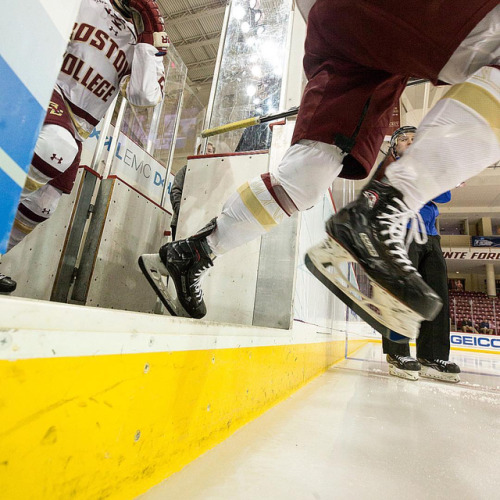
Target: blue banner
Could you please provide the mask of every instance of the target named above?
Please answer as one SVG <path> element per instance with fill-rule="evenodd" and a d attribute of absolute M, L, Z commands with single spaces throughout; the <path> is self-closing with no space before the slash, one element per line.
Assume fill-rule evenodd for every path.
<path fill-rule="evenodd" d="M 500 236 L 473 236 L 471 238 L 473 248 L 474 247 L 500 247 Z"/>
<path fill-rule="evenodd" d="M 0 253 L 3 254 L 6 250 L 11 228 L 13 223 L 21 190 L 21 187 L 15 182 L 0 168 L 0 215 Z"/>
<path fill-rule="evenodd" d="M 35 144 L 45 115 L 45 111 L 28 89 L 0 55 L 0 72 L 3 76 L 0 80 L 0 115 L 2 119 L 2 126 L 0 132 L 0 254 L 5 253 L 6 246 L 16 211 L 19 198 L 26 174 L 30 164 Z"/>

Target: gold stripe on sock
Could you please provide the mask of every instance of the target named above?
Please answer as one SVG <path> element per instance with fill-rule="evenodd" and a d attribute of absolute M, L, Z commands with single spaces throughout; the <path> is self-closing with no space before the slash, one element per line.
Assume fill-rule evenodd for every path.
<path fill-rule="evenodd" d="M 28 176 L 25 181 L 24 188 L 26 190 L 32 192 L 37 190 L 45 185 L 45 183 L 41 183 L 36 181 L 32 178 Z"/>
<path fill-rule="evenodd" d="M 34 227 L 31 227 L 21 222 L 20 220 L 16 219 L 15 218 L 13 226 L 20 231 L 25 234 L 28 234 L 33 231 Z"/>
<path fill-rule="evenodd" d="M 277 223 L 266 210 L 260 201 L 255 195 L 251 189 L 248 182 L 238 188 L 238 192 L 242 200 L 245 205 L 263 228 L 268 231 L 278 224 Z"/>
<path fill-rule="evenodd" d="M 500 142 L 500 114 L 499 103 L 495 96 L 480 86 L 468 82 L 455 85 L 443 96 L 443 99 L 450 98 L 460 102 L 474 110 L 486 120 Z"/>

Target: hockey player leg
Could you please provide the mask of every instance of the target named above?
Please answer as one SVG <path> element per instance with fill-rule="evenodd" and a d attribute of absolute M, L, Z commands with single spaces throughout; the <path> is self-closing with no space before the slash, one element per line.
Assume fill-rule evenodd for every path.
<path fill-rule="evenodd" d="M 7 276 L 4 274 L 0 273 L 0 294 L 9 294 L 15 290 L 17 285 L 17 284 L 11 277 Z"/>
<path fill-rule="evenodd" d="M 387 353 L 386 358 L 389 368 L 389 374 L 397 377 L 409 380 L 418 380 L 419 376 L 419 372 L 421 367 L 419 362 L 411 356 L 404 356 L 396 354 L 392 355 Z"/>
<path fill-rule="evenodd" d="M 162 246 L 157 254 L 144 254 L 140 256 L 138 262 L 141 270 L 151 286 L 171 315 L 176 316 L 190 317 L 200 319 L 206 315 L 206 309 L 200 284 L 200 280 L 204 272 L 213 266 L 214 257 L 207 243 L 207 236 L 214 232 L 216 228 L 216 219 L 213 219 L 209 224 L 195 235 L 183 240 L 179 240 Z M 171 294 L 164 279 L 166 276 L 170 277 L 175 287 L 176 297 Z"/>
<path fill-rule="evenodd" d="M 321 198 L 340 171 L 340 160 L 332 155 L 333 147 L 307 141 L 293 146 L 288 150 L 275 174 L 264 174 L 244 184 L 227 201 L 220 216 L 197 234 L 191 237 L 164 245 L 157 254 L 144 255 L 139 258 L 139 264 L 148 281 L 171 314 L 201 318 L 207 313 L 200 285 L 201 276 L 213 263 L 213 259 L 266 233 L 294 212 L 310 208 Z M 171 278 L 175 286 L 177 297 L 173 297 L 163 283 L 162 277 L 167 275 Z"/>
<path fill-rule="evenodd" d="M 62 193 L 60 189 L 46 184 L 53 179 L 59 177 L 71 166 L 78 154 L 79 148 L 74 138 L 65 128 L 50 124 L 43 127 L 36 145 L 34 154 L 20 199 L 13 227 L 8 244 L 9 250 L 16 245 L 39 224 L 49 218 L 54 212 Z"/>
<path fill-rule="evenodd" d="M 420 373 L 422 377 L 430 378 L 452 383 L 458 383 L 460 379 L 459 373 L 461 372 L 460 368 L 456 363 L 449 361 L 437 359 L 430 359 L 418 358 L 418 360 L 421 365 L 421 369 Z"/>
<path fill-rule="evenodd" d="M 311 249 L 306 256 L 306 264 L 326 284 L 331 290 L 363 319 L 385 337 L 390 338 L 391 330 L 410 338 L 416 338 L 421 321 L 435 316 L 441 307 L 441 301 L 429 286 L 425 284 L 407 256 L 404 240 L 408 222 L 413 213 L 403 205 L 401 192 L 373 179 L 363 190 L 359 198 L 330 219 L 326 224 L 327 238 L 323 243 Z M 341 263 L 356 263 L 364 270 L 370 280 L 371 292 L 368 296 L 356 289 L 342 273 Z"/>
<path fill-rule="evenodd" d="M 386 172 L 388 183 L 372 180 L 363 190 L 359 198 L 336 215 L 327 224 L 327 231 L 331 238 L 319 250 L 336 256 L 333 261 L 358 262 L 374 283 L 374 296 L 357 298 L 356 293 L 344 293 L 342 283 L 333 286 L 339 291 L 338 295 L 349 304 L 352 300 L 358 307 L 357 313 L 367 321 L 366 316 L 371 316 L 372 320 L 406 335 L 401 328 L 405 323 L 417 333 L 419 321 L 433 319 L 440 309 L 441 301 L 429 286 L 425 284 L 409 260 L 404 246 L 407 223 L 426 202 L 479 172 L 500 159 L 500 109 L 499 105 L 500 69 L 486 66 L 471 76 L 465 84 L 453 86 L 448 93 L 427 115 L 418 130 L 413 144 L 403 158 L 389 166 Z"/>
<path fill-rule="evenodd" d="M 442 309 L 433 321 L 422 323 L 420 334 L 417 340 L 417 357 L 421 364 L 421 376 L 455 383 L 460 381 L 460 369 L 457 364 L 449 361 L 451 343 L 450 338 L 450 329 L 448 295 L 447 269 L 445 260 L 442 256 L 442 252 L 438 237 L 433 236 L 427 246 L 427 255 L 420 265 L 419 270 L 426 281 L 442 299 L 444 304 Z"/>
<path fill-rule="evenodd" d="M 410 348 L 408 339 L 405 339 L 405 342 L 401 343 L 395 343 L 383 337 L 382 341 L 383 353 L 386 354 L 386 358 L 388 365 L 389 374 L 401 378 L 409 380 L 418 380 L 419 376 L 420 365 L 417 360 L 410 355 Z"/>
<path fill-rule="evenodd" d="M 479 173 L 484 169 L 500 160 L 500 67 L 486 66 L 475 73 L 462 84 L 454 85 L 425 117 L 416 134 L 413 144 L 403 158 L 389 166 L 386 173 L 389 183 L 403 193 L 405 203 L 410 209 L 418 210 L 429 200 L 456 186 Z"/>
<path fill-rule="evenodd" d="M 10 249 L 16 245 L 39 224 L 47 220 L 55 211 L 63 192 L 47 183 L 46 185 L 31 193 L 22 196 L 18 208 L 8 244 Z"/>

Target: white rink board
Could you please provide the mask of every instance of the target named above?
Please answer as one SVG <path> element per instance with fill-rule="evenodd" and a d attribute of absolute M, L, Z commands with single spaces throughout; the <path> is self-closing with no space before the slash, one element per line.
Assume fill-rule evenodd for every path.
<path fill-rule="evenodd" d="M 195 233 L 213 218 L 221 213 L 224 203 L 242 184 L 268 170 L 269 154 L 247 154 L 225 155 L 188 159 L 188 163 L 181 204 L 176 238 L 181 239 Z M 214 267 L 207 272 L 202 283 L 207 310 L 206 320 L 252 325 L 260 247 L 260 237 L 224 255 L 216 260 Z"/>
<path fill-rule="evenodd" d="M 164 352 L 304 344 L 344 340 L 344 332 L 333 333 L 308 325 L 295 322 L 291 330 L 218 323 L 198 320 L 82 306 L 9 297 L 0 295 L 0 359 L 14 360 L 36 358 L 47 358 Z"/>
<path fill-rule="evenodd" d="M 86 305 L 91 306 L 145 312 L 153 312 L 156 304 L 156 296 L 144 277 L 138 266 L 137 261 L 139 254 L 157 252 L 164 233 L 170 226 L 171 215 L 166 211 L 130 187 L 119 179 L 115 179 L 113 189 L 109 201 L 109 206 L 101 236 L 87 295 Z"/>

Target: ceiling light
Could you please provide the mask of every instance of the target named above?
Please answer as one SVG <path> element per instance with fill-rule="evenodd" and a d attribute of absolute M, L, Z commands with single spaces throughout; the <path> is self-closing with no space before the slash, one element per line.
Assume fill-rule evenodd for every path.
<path fill-rule="evenodd" d="M 255 86 L 254 85 L 250 85 L 246 87 L 246 92 L 249 97 L 251 97 L 255 95 L 257 90 Z"/>
<path fill-rule="evenodd" d="M 262 76 L 262 71 L 260 66 L 256 65 L 252 67 L 251 70 L 252 75 L 258 78 Z"/>
<path fill-rule="evenodd" d="M 253 19 L 256 24 L 262 19 L 262 11 L 260 10 L 256 10 L 252 11 L 253 15 Z"/>
<path fill-rule="evenodd" d="M 246 13 L 246 10 L 240 5 L 238 5 L 234 7 L 233 13 L 233 17 L 238 20 L 240 20 L 244 18 Z"/>

